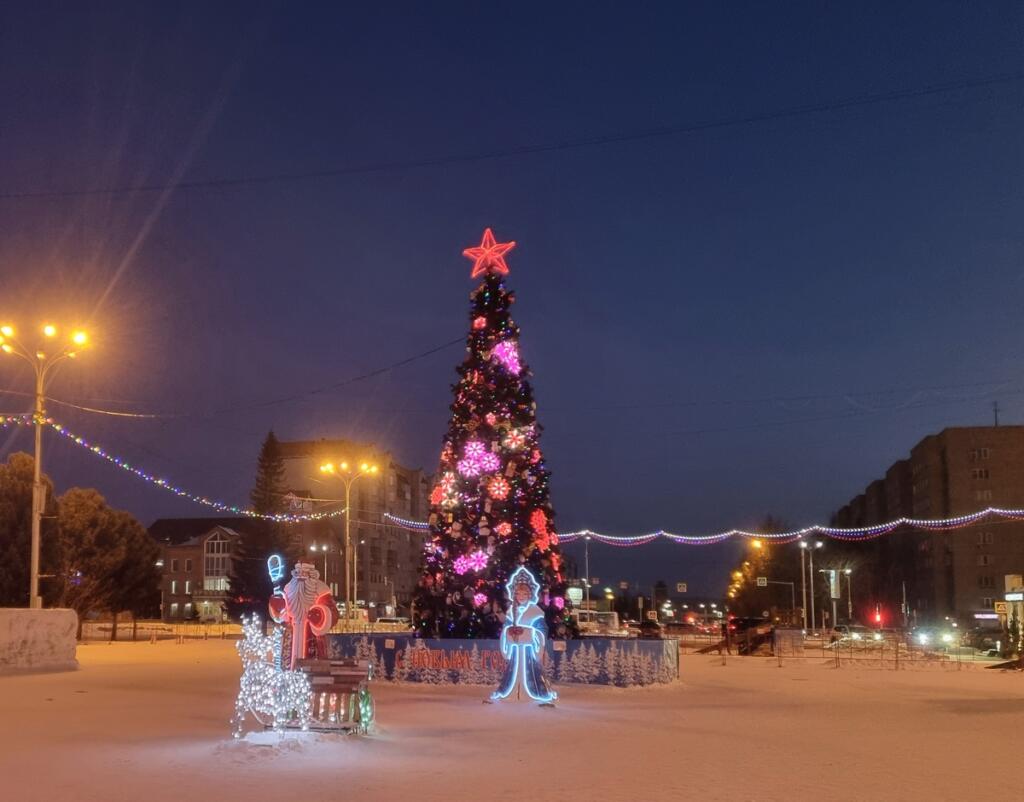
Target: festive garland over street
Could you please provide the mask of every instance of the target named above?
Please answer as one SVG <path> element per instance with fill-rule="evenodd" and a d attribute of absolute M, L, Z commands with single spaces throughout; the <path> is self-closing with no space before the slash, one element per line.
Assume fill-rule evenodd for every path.
<path fill-rule="evenodd" d="M 607 545 L 622 547 L 642 546 L 663 539 L 682 545 L 713 545 L 735 538 L 756 539 L 785 544 L 813 537 L 821 537 L 849 541 L 864 541 L 890 534 L 902 527 L 935 531 L 949 531 L 969 526 L 989 519 L 1024 520 L 1024 509 L 1008 509 L 989 507 L 973 513 L 944 519 L 919 519 L 903 517 L 872 526 L 848 528 L 815 525 L 780 533 L 767 533 L 735 529 L 707 535 L 680 535 L 661 530 L 641 535 L 629 536 L 606 535 L 587 529 L 558 534 L 559 542 L 568 543 L 589 539 Z M 51 418 L 45 418 L 44 424 L 72 443 L 115 466 L 175 495 L 217 510 L 243 516 L 289 523 L 338 517 L 344 514 L 344 509 L 315 513 L 267 515 L 192 493 L 138 467 L 77 435 Z M 430 528 L 427 522 L 410 520 L 384 512 L 383 518 L 397 526 L 414 531 L 425 531 Z M 0 415 L 0 429 L 13 425 L 33 425 L 33 414 Z"/>
<path fill-rule="evenodd" d="M 52 418 L 47 418 L 42 422 L 65 439 L 126 472 L 132 474 L 148 483 L 196 503 L 219 511 L 257 519 L 270 520 L 283 523 L 291 523 L 337 517 L 344 514 L 344 509 L 315 513 L 270 515 L 258 513 L 253 510 L 232 505 L 197 494 L 177 486 L 166 480 L 133 465 L 128 461 L 110 453 L 101 447 L 72 432 Z M 6 428 L 11 425 L 33 425 L 34 417 L 30 414 L 23 415 L 0 416 L 0 427 Z"/>
<path fill-rule="evenodd" d="M 646 534 L 633 536 L 617 536 L 598 533 L 588 529 L 558 534 L 559 542 L 564 544 L 584 540 L 591 540 L 607 545 L 626 547 L 647 545 L 659 539 L 663 539 L 682 545 L 712 545 L 736 538 L 763 540 L 781 544 L 793 543 L 810 537 L 823 537 L 854 542 L 871 540 L 891 533 L 902 527 L 939 531 L 950 531 L 979 523 L 990 518 L 1013 520 L 1024 520 L 1024 509 L 1006 509 L 990 507 L 974 513 L 945 519 L 918 519 L 901 517 L 884 523 L 866 527 L 844 528 L 816 525 L 779 533 L 766 533 L 735 529 L 707 535 L 681 535 L 660 530 Z M 417 531 L 429 529 L 428 523 L 409 520 L 385 513 L 384 518 L 401 527 Z"/>

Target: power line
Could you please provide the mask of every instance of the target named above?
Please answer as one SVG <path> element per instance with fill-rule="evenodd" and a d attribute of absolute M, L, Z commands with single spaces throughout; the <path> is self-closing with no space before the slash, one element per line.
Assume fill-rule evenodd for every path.
<path fill-rule="evenodd" d="M 833 101 L 803 104 L 770 111 L 706 121 L 601 135 L 594 135 L 553 142 L 532 144 L 473 153 L 379 162 L 299 172 L 270 173 L 250 176 L 237 176 L 166 183 L 137 184 L 98 188 L 51 190 L 32 190 L 0 193 L 0 200 L 54 199 L 93 196 L 115 196 L 168 191 L 219 188 L 232 188 L 314 180 L 461 164 L 655 139 L 766 122 L 782 119 L 925 97 L 1024 81 L 1024 72 L 1011 72 L 974 79 L 967 79 L 915 88 L 866 94 Z"/>

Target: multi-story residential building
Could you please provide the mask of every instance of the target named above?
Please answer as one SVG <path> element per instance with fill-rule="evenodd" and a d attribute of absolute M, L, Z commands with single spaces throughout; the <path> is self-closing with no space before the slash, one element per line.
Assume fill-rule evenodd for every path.
<path fill-rule="evenodd" d="M 425 535 L 390 524 L 384 516 L 386 512 L 406 519 L 425 520 L 429 512 L 428 491 L 429 478 L 421 470 L 407 468 L 395 462 L 390 454 L 371 445 L 345 440 L 281 442 L 285 466 L 286 503 L 294 513 L 338 513 L 332 516 L 288 525 L 293 549 L 315 565 L 339 601 L 344 600 L 344 568 L 345 492 L 343 482 L 319 471 L 324 462 L 370 463 L 379 467 L 377 473 L 358 477 L 351 486 L 351 573 L 354 591 L 361 607 L 369 608 L 370 616 L 394 614 L 397 608 L 408 609 L 418 576 Z M 162 618 L 168 621 L 195 620 L 222 621 L 233 552 L 253 520 L 243 517 L 160 519 L 148 531 L 163 549 Z"/>
<path fill-rule="evenodd" d="M 345 488 L 341 478 L 322 473 L 320 466 L 326 463 L 348 462 L 355 467 L 364 462 L 378 466 L 378 473 L 361 476 L 351 484 L 351 553 L 358 570 L 350 570 L 354 592 L 360 605 L 369 608 L 372 617 L 379 608 L 408 608 L 419 574 L 424 535 L 388 523 L 384 513 L 408 519 L 425 520 L 429 512 L 429 477 L 420 469 L 407 468 L 396 462 L 391 454 L 372 445 L 348 440 L 317 440 L 280 443 L 286 468 L 284 484 L 291 489 L 290 500 L 295 511 L 338 512 L 336 516 L 294 525 L 295 545 L 310 557 L 339 600 L 344 598 L 344 570 Z"/>
<path fill-rule="evenodd" d="M 161 583 L 161 618 L 167 622 L 193 620 L 218 622 L 226 620 L 225 602 L 227 594 L 232 555 L 249 519 L 239 518 L 196 518 L 158 519 L 148 530 L 161 547 L 162 578 Z"/>
<path fill-rule="evenodd" d="M 994 519 L 947 532 L 933 532 L 907 527 L 873 542 L 866 552 L 862 588 L 881 604 L 894 611 L 903 609 L 908 620 L 929 621 L 950 617 L 966 624 L 977 618 L 990 618 L 994 603 L 1002 599 L 1004 576 L 1024 574 L 1024 522 Z M 864 492 L 838 511 L 833 519 L 838 527 L 866 526 L 901 517 L 924 519 L 955 517 L 990 507 L 1024 508 L 1024 426 L 951 427 L 923 439 L 911 449 L 910 457 L 889 467 L 883 480 L 872 482 Z"/>

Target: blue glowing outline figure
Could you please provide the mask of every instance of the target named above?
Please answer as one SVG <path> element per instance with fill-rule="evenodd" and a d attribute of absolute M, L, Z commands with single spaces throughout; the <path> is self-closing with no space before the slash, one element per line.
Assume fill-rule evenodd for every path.
<path fill-rule="evenodd" d="M 558 698 L 557 693 L 550 689 L 544 679 L 540 659 L 543 653 L 546 637 L 545 615 L 538 603 L 540 585 L 530 571 L 521 565 L 510 577 L 506 586 L 510 602 L 510 606 L 500 640 L 501 652 L 508 662 L 498 689 L 490 696 L 491 702 L 505 699 L 515 690 L 524 690 L 531 699 L 542 704 L 553 704 Z"/>
<path fill-rule="evenodd" d="M 281 556 L 277 554 L 272 554 L 267 560 L 268 571 L 271 581 L 275 586 L 283 579 L 285 571 L 284 562 Z"/>

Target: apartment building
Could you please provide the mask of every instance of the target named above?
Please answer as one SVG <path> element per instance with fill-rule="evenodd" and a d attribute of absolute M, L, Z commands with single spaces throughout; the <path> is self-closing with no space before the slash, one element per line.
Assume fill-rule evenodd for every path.
<path fill-rule="evenodd" d="M 963 625 L 991 617 L 994 603 L 1002 600 L 1005 576 L 1024 574 L 1024 522 L 994 519 L 943 533 L 905 527 L 862 548 L 866 568 L 861 586 L 879 603 L 904 614 L 909 621 L 925 622 L 953 618 Z M 956 517 L 989 507 L 1024 508 L 1024 426 L 952 427 L 924 438 L 912 448 L 909 458 L 896 462 L 887 470 L 884 479 L 876 480 L 835 514 L 834 524 L 844 527 L 867 526 L 900 517 L 927 519 Z"/>

